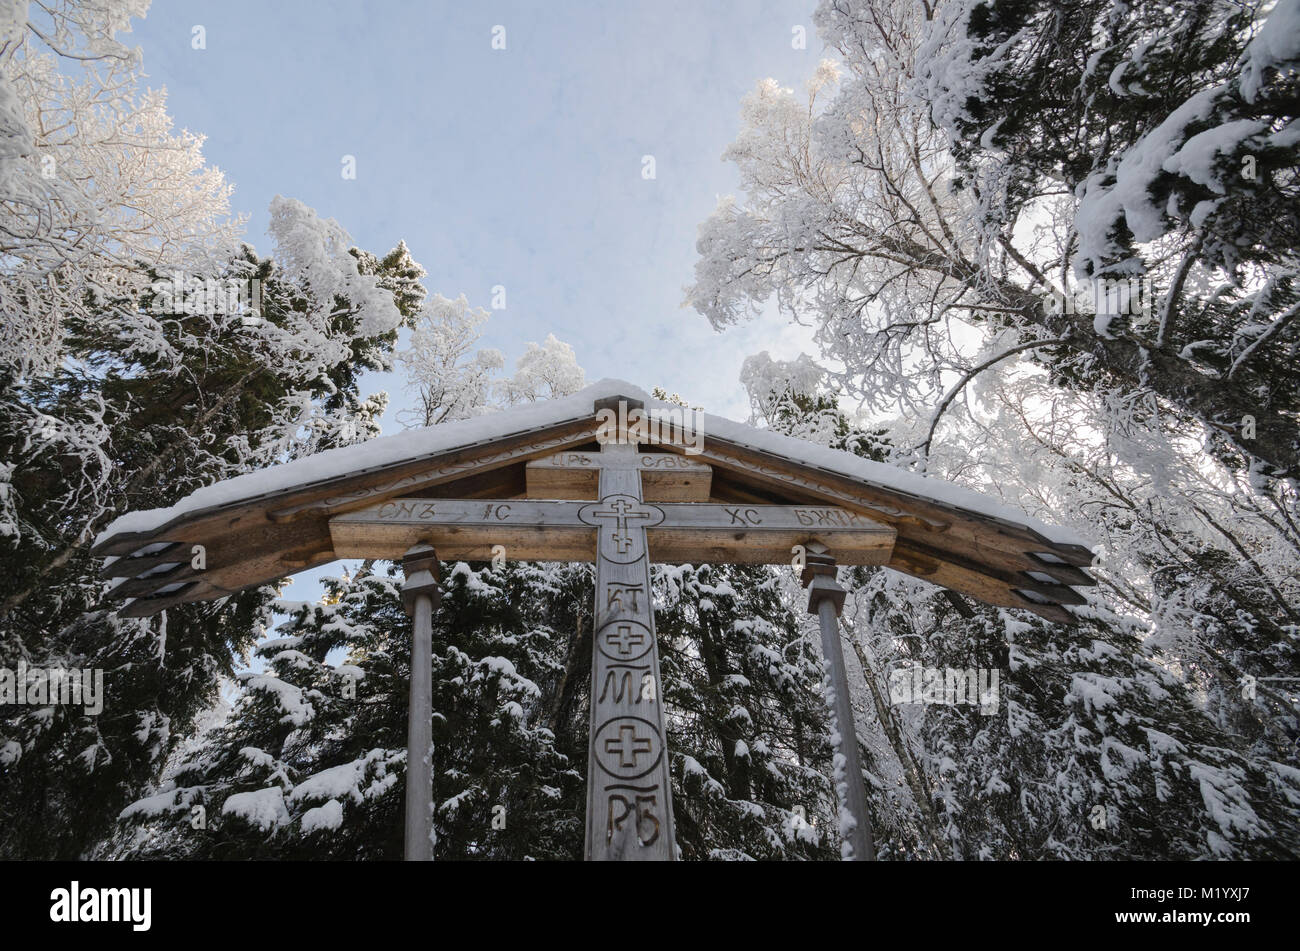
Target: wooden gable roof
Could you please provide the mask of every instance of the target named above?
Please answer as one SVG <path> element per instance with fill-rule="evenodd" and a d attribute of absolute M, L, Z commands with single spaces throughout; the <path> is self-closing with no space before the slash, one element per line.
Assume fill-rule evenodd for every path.
<path fill-rule="evenodd" d="M 470 420 L 392 436 L 294 461 L 199 490 L 171 508 L 129 514 L 115 521 L 96 541 L 94 553 L 111 558 L 102 575 L 122 579 L 111 595 L 131 600 L 120 613 L 144 617 L 177 604 L 218 598 L 336 560 L 328 519 L 396 498 L 520 499 L 545 493 L 535 463 L 559 452 L 596 448 L 600 424 L 595 405 L 620 401 L 672 410 L 623 381 L 607 380 L 565 398 Z M 1075 587 L 1095 583 L 1086 570 L 1093 553 L 1081 538 L 1005 509 L 995 501 L 953 485 L 706 414 L 698 447 L 684 442 L 642 446 L 647 451 L 675 453 L 710 468 L 705 501 L 721 503 L 836 506 L 892 527 L 897 532 L 888 566 L 994 605 L 1028 609 L 1057 622 L 1074 621 L 1061 605 L 1084 603 Z M 192 564 L 194 545 L 203 546 L 205 565 Z M 647 499 L 656 491 L 647 479 Z"/>

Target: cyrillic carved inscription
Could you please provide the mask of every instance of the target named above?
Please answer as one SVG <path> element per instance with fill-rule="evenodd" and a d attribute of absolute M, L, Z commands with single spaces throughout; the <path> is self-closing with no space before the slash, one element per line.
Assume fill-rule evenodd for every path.
<path fill-rule="evenodd" d="M 608 816 L 606 840 L 610 842 L 626 828 L 630 831 L 634 831 L 638 842 L 642 846 L 650 846 L 657 841 L 661 828 L 658 812 L 658 787 L 654 785 L 642 786 L 627 784 L 612 784 L 605 789 L 608 796 Z"/>
<path fill-rule="evenodd" d="M 644 594 L 643 585 L 612 582 L 607 586 L 606 609 L 612 611 L 624 611 L 635 613 L 640 612 L 640 600 Z"/>
<path fill-rule="evenodd" d="M 840 508 L 811 508 L 797 507 L 793 509 L 796 518 L 801 525 L 831 527 L 869 525 L 873 524 L 871 520 L 860 515 Z"/>
<path fill-rule="evenodd" d="M 611 664 L 606 669 L 603 686 L 597 702 L 627 703 L 638 704 L 644 696 L 649 699 L 644 688 L 650 669 L 646 666 Z"/>
<path fill-rule="evenodd" d="M 689 469 L 706 471 L 708 467 L 702 464 L 675 454 L 662 453 L 664 454 L 644 454 L 640 456 L 639 464 L 642 469 Z"/>

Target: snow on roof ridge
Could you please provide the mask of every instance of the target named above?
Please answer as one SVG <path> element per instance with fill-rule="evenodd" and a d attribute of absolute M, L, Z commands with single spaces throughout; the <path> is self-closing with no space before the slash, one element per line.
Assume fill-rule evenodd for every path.
<path fill-rule="evenodd" d="M 593 399 L 619 394 L 642 398 L 642 391 L 622 381 L 601 380 L 571 395 L 467 419 L 380 436 L 365 442 L 331 449 L 202 487 L 169 507 L 130 512 L 118 517 L 97 536 L 96 544 L 117 533 L 141 533 L 156 529 L 181 515 L 347 475 L 360 468 L 374 468 L 397 464 L 428 455 L 590 414 Z"/>
<path fill-rule="evenodd" d="M 1092 544 L 1074 531 L 1063 526 L 1048 525 L 986 495 L 947 481 L 802 440 L 775 431 L 758 428 L 706 413 L 704 417 L 705 438 L 717 438 L 771 454 L 786 457 L 803 464 L 832 471 L 846 477 L 1029 528 L 1055 544 L 1080 546 L 1091 549 Z M 649 400 L 646 406 L 669 406 L 656 400 Z"/>
<path fill-rule="evenodd" d="M 401 432 L 345 447 L 340 447 L 202 487 L 169 507 L 122 514 L 96 537 L 97 544 L 118 533 L 145 533 L 156 529 L 183 515 L 345 476 L 355 471 L 399 464 L 426 456 L 589 415 L 596 399 L 621 396 L 642 400 L 647 409 L 674 407 L 626 381 L 606 377 L 571 395 L 450 423 Z M 702 423 L 706 440 L 711 436 L 829 470 L 845 476 L 1028 527 L 1057 544 L 1092 546 L 1068 528 L 1049 526 L 982 494 L 951 483 L 706 413 Z"/>

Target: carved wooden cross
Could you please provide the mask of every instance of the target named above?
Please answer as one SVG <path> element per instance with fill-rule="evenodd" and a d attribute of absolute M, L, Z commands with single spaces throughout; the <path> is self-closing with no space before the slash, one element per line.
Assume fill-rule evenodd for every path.
<path fill-rule="evenodd" d="M 222 598 L 340 558 L 401 559 L 407 574 L 402 600 L 413 618 L 406 852 L 409 859 L 432 857 L 430 620 L 438 605 L 438 560 L 595 561 L 596 585 L 586 854 L 593 859 L 672 858 L 674 839 L 648 563 L 789 563 L 794 548 L 805 556 L 802 580 L 809 590 L 809 611 L 818 615 L 838 746 L 835 783 L 842 805 L 844 840 L 856 859 L 873 855 L 857 756 L 837 619 L 845 595 L 835 578 L 836 564 L 884 565 L 998 607 L 1026 609 L 1056 623 L 1076 622 L 1064 605 L 1084 604 L 1093 552 L 1080 538 L 1006 510 L 972 493 L 704 414 L 688 425 L 682 408 L 661 404 L 637 421 L 628 410 L 646 405 L 630 385 L 613 379 L 550 404 L 347 447 L 198 490 L 172 508 L 123 515 L 95 543 L 126 617 L 146 617 L 179 605 Z"/>
<path fill-rule="evenodd" d="M 693 501 L 649 502 L 645 499 L 708 499 L 711 467 L 674 453 L 641 452 L 633 442 L 606 441 L 599 452 L 563 452 L 528 463 L 528 499 L 504 501 L 425 499 L 395 499 L 329 519 L 334 551 L 341 557 L 374 552 L 377 539 L 395 551 L 424 542 L 434 543 L 441 558 L 488 558 L 494 546 L 503 546 L 505 557 L 522 560 L 594 560 L 596 568 L 585 856 L 594 860 L 674 859 L 674 830 L 659 659 L 650 589 L 650 562 L 789 563 L 796 545 L 825 544 L 850 564 L 884 563 L 896 537 L 892 528 L 835 506 L 732 505 Z M 839 732 L 845 744 L 854 743 L 851 725 Z"/>
<path fill-rule="evenodd" d="M 1059 624 L 1078 620 L 1063 606 L 1083 604 L 1093 552 L 1080 538 L 1004 509 L 970 492 L 721 419 L 661 404 L 647 415 L 631 384 L 611 379 L 552 403 L 346 447 L 197 490 L 172 508 L 122 515 L 94 543 L 126 617 L 147 617 L 179 605 L 218 599 L 342 558 L 401 559 L 407 574 L 402 601 L 413 618 L 406 852 L 409 859 L 432 857 L 430 620 L 438 605 L 438 560 L 595 561 L 597 577 L 586 854 L 595 859 L 671 858 L 674 841 L 648 562 L 787 563 L 800 545 L 811 613 L 818 614 L 838 748 L 835 785 L 841 801 L 844 839 L 856 859 L 873 855 L 860 773 L 837 621 L 845 593 L 835 580 L 836 564 L 884 565 L 998 607 L 1026 609 Z"/>

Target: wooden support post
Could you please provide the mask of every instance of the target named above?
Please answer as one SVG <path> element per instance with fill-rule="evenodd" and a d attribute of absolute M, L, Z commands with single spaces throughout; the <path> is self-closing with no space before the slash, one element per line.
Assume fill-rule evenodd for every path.
<path fill-rule="evenodd" d="M 401 590 L 405 611 L 413 620 L 413 632 L 408 723 L 408 745 L 404 848 L 404 856 L 407 861 L 431 861 L 433 856 L 432 769 L 432 616 L 441 599 L 438 577 L 438 560 L 435 550 L 427 545 L 416 545 L 409 550 L 403 560 L 405 580 Z"/>
<path fill-rule="evenodd" d="M 844 659 L 840 642 L 838 619 L 845 599 L 845 590 L 836 580 L 836 562 L 821 545 L 813 543 L 808 546 L 807 562 L 802 575 L 803 584 L 809 588 L 808 613 L 818 615 L 823 655 L 826 666 L 830 705 L 837 742 L 837 762 L 833 771 L 845 841 L 851 848 L 851 860 L 870 861 L 876 858 L 856 737 L 853 714 Z"/>
<path fill-rule="evenodd" d="M 675 842 L 659 662 L 651 600 L 647 529 L 665 519 L 661 508 L 643 503 L 635 445 L 608 443 L 602 447 L 598 502 L 582 506 L 579 518 L 596 529 L 596 569 L 587 814 L 585 850 L 587 860 L 674 860 Z"/>

